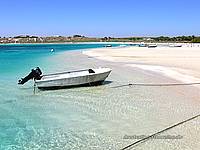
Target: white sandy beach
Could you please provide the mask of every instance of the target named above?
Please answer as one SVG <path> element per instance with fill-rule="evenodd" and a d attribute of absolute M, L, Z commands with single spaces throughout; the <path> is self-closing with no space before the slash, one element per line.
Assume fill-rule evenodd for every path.
<path fill-rule="evenodd" d="M 198 73 L 199 71 L 198 65 L 200 53 L 198 48 L 157 48 L 153 49 L 134 47 L 121 47 L 117 48 L 108 48 L 94 49 L 79 51 L 70 51 L 58 53 L 45 58 L 41 63 L 51 65 L 44 73 L 60 72 L 64 70 L 76 70 L 86 68 L 108 67 L 113 70 L 102 86 L 86 87 L 71 89 L 66 89 L 55 91 L 38 91 L 37 98 L 31 97 L 36 104 L 40 105 L 42 110 L 44 105 L 48 105 L 54 113 L 47 112 L 48 117 L 52 119 L 47 120 L 51 125 L 48 132 L 44 132 L 43 136 L 47 139 L 51 139 L 61 149 L 96 149 L 106 150 L 109 149 L 118 150 L 140 139 L 129 139 L 123 138 L 126 136 L 136 136 L 149 135 L 196 115 L 200 113 L 200 85 L 159 86 L 145 86 L 145 84 L 176 83 L 185 83 L 198 82 L 200 77 Z M 163 149 L 168 150 L 174 149 L 199 150 L 200 146 L 199 140 L 200 136 L 200 117 L 176 127 L 161 134 L 163 136 L 181 136 L 181 139 L 152 139 L 138 145 L 132 149 L 151 150 Z M 39 144 L 42 138 L 38 138 L 38 130 L 36 127 L 36 133 L 34 129 L 33 141 L 29 145 Z M 114 88 L 117 86 L 130 84 L 128 83 L 139 84 L 132 86 L 125 86 Z M 19 138 L 25 138 L 22 134 Z M 54 119 L 54 124 L 51 123 Z M 30 90 L 32 93 L 32 86 Z"/>
<path fill-rule="evenodd" d="M 104 48 L 91 50 L 82 52 L 83 54 L 89 56 L 90 61 L 93 58 L 100 60 L 100 63 L 114 68 L 113 73 L 109 79 L 114 80 L 114 84 L 119 80 L 118 84 L 127 83 L 142 83 L 146 84 L 151 83 L 200 83 L 200 48 L 198 47 L 167 48 L 163 47 L 151 48 L 129 47 L 124 47 L 122 48 Z M 155 132 L 195 115 L 199 114 L 200 96 L 199 91 L 200 85 L 161 87 L 154 87 L 136 86 L 130 89 L 128 88 L 124 94 L 125 99 L 120 95 L 117 103 L 121 103 L 122 98 L 125 103 L 128 95 L 136 98 L 139 93 L 140 100 L 137 104 L 133 101 L 129 103 L 129 107 L 135 107 L 135 110 L 125 109 L 127 113 L 126 119 L 133 119 L 127 122 L 128 128 L 123 131 L 128 135 L 139 135 L 155 133 Z M 194 149 L 198 150 L 200 146 L 198 143 L 200 127 L 200 118 L 198 118 L 163 133 L 165 135 L 180 135 L 184 138 L 177 140 L 150 140 L 136 147 L 136 149 L 150 149 L 154 150 L 163 148 L 164 149 Z M 124 147 L 128 141 L 129 144 L 137 140 L 123 140 L 125 142 L 123 145 Z M 135 116 L 130 117 L 128 113 L 133 113 Z M 118 93 L 121 93 L 120 89 L 117 89 Z M 138 120 L 143 121 L 137 124 Z M 123 126 L 120 122 L 119 127 Z M 126 89 L 122 88 L 122 91 Z M 123 122 L 121 117 L 121 122 Z M 121 109 L 123 109 L 122 105 Z"/>
<path fill-rule="evenodd" d="M 65 71 L 103 67 L 108 67 L 113 70 L 102 86 L 81 87 L 79 88 L 44 91 L 37 90 L 35 95 L 33 95 L 33 85 L 30 83 L 23 87 L 17 87 L 16 82 L 18 78 L 12 75 L 9 83 L 6 75 L 2 76 L 1 80 L 2 86 L 0 88 L 1 92 L 0 97 L 3 101 L 1 101 L 1 117 L 6 118 L 1 120 L 2 129 L 0 135 L 3 139 L 5 144 L 1 149 L 52 149 L 56 149 L 109 150 L 118 150 L 134 142 L 139 140 L 139 138 L 128 139 L 123 137 L 130 137 L 146 135 L 147 136 L 196 115 L 200 113 L 200 85 L 185 85 L 181 83 L 199 82 L 198 63 L 199 50 L 191 48 L 158 48 L 154 49 L 130 47 L 116 48 L 108 48 L 77 51 L 50 52 L 41 60 L 36 59 L 35 62 L 39 62 L 40 66 L 45 74 Z M 139 144 L 133 149 L 150 150 L 155 150 L 159 149 L 172 150 L 180 149 L 191 150 L 199 150 L 200 146 L 200 119 L 197 118 L 160 134 L 163 136 L 178 136 L 182 139 L 152 139 Z M 180 85 L 172 86 L 148 86 L 148 84 L 160 84 L 163 83 L 180 83 Z M 13 133 L 16 133 L 13 140 L 17 142 L 14 148 L 12 143 L 7 143 Z M 20 65 L 16 65 L 16 76 L 18 76 Z M 25 68 L 23 74 L 25 74 L 27 70 Z M 129 86 L 130 82 L 135 85 Z M 3 133 L 6 131 L 8 136 Z M 28 72 L 30 66 L 28 64 Z"/>
<path fill-rule="evenodd" d="M 57 100 L 63 109 L 57 116 L 54 116 L 59 124 L 64 124 L 63 128 L 68 131 L 69 129 L 73 133 L 70 137 L 75 139 L 74 145 L 66 145 L 66 149 L 106 149 L 120 149 L 140 139 L 124 139 L 124 136 L 131 136 L 150 135 L 174 124 L 182 121 L 200 113 L 200 98 L 199 85 L 163 86 L 149 86 L 141 85 L 127 86 L 116 88 L 112 88 L 114 87 L 131 83 L 157 84 L 164 83 L 183 83 L 199 82 L 199 67 L 200 55 L 199 48 L 191 48 L 187 47 L 179 48 L 156 48 L 154 49 L 134 47 L 120 47 L 118 48 L 106 48 L 94 49 L 86 51 L 74 51 L 61 53 L 47 58 L 46 63 L 52 62 L 51 68 L 46 72 L 59 72 L 65 70 L 74 70 L 86 68 L 107 67 L 111 68 L 112 72 L 106 80 L 105 84 L 101 86 L 66 90 L 51 92 L 41 93 L 53 101 Z M 168 150 L 175 149 L 198 150 L 200 146 L 199 140 L 200 136 L 200 119 L 198 118 L 160 134 L 166 136 L 168 135 L 175 136 L 181 135 L 182 139 L 163 139 L 149 140 L 134 147 L 135 149 L 148 150 L 166 149 Z M 69 114 L 64 114 L 65 110 L 71 110 Z M 72 147 L 77 146 L 77 142 L 79 143 L 78 147 Z"/>
<path fill-rule="evenodd" d="M 125 66 L 129 66 L 149 71 L 152 71 L 156 73 L 160 73 L 164 75 L 186 83 L 191 82 L 200 82 L 200 47 L 183 47 L 179 48 L 161 47 L 154 48 L 140 47 L 127 47 L 123 48 L 110 48 L 98 49 L 87 51 L 82 52 L 90 57 L 94 57 L 103 60 L 114 62 L 123 62 Z"/>
<path fill-rule="evenodd" d="M 49 53 L 41 60 L 34 60 L 40 62 L 40 66 L 45 74 L 65 71 L 103 67 L 108 67 L 113 70 L 102 86 L 83 87 L 70 89 L 43 91 L 37 90 L 35 95 L 33 95 L 33 86 L 31 82 L 23 87 L 16 87 L 17 78 L 12 75 L 11 81 L 1 80 L 2 86 L 0 88 L 4 94 L 0 94 L 1 101 L 1 116 L 6 120 L 0 120 L 3 128 L 0 134 L 4 139 L 6 148 L 1 146 L 0 149 L 13 149 L 13 143 L 10 144 L 6 141 L 17 131 L 16 137 L 14 136 L 16 143 L 15 149 L 55 149 L 109 150 L 118 150 L 130 144 L 139 140 L 139 138 L 127 139 L 123 137 L 130 137 L 146 135 L 147 136 L 196 115 L 200 113 L 200 85 L 181 85 L 183 83 L 199 82 L 199 48 L 157 48 L 153 49 L 134 47 L 118 47 L 116 48 L 106 48 L 77 51 L 69 51 Z M 180 149 L 189 150 L 199 150 L 200 146 L 200 117 L 160 134 L 163 136 L 178 136 L 182 139 L 151 139 L 137 145 L 132 149 L 151 150 L 155 150 L 159 149 L 172 150 Z M 163 83 L 181 83 L 177 86 L 148 86 L 148 84 L 159 84 Z M 19 74 L 19 64 L 16 69 L 16 76 Z M 4 135 L 5 130 L 9 136 Z M 130 82 L 135 85 L 129 86 Z M 23 75 L 27 71 L 24 69 Z M 22 123 L 19 119 L 24 120 Z M 30 66 L 28 64 L 28 72 Z"/>

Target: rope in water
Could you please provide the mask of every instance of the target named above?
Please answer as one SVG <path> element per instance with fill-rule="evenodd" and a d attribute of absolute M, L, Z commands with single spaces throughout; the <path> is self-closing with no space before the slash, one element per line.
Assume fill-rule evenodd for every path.
<path fill-rule="evenodd" d="M 122 150 L 130 149 L 132 147 L 133 149 L 133 146 L 138 146 L 135 144 L 139 144 L 148 140 L 156 136 L 157 135 L 162 133 L 173 128 L 185 123 L 197 118 L 200 117 L 200 114 L 197 115 L 192 117 L 181 122 L 177 123 L 162 130 L 150 135 L 151 136 L 148 136 L 133 143 L 121 149 Z"/>
<path fill-rule="evenodd" d="M 181 86 L 196 85 L 200 85 L 200 82 L 195 82 L 197 83 L 170 83 L 156 84 L 152 84 L 138 83 L 134 83 L 136 84 L 132 83 L 121 85 L 110 87 L 113 88 L 117 88 L 129 86 L 129 87 L 132 86 Z"/>
<path fill-rule="evenodd" d="M 197 83 L 163 83 L 155 84 L 151 83 L 153 84 L 147 83 L 137 83 L 133 84 L 135 83 L 123 84 L 119 85 L 121 84 L 114 86 L 106 86 L 103 88 L 97 90 L 102 90 L 115 89 L 123 87 L 133 87 L 140 86 L 155 87 L 159 87 L 163 86 L 163 87 L 167 86 L 165 87 L 170 86 L 187 86 L 196 85 L 200 85 L 200 82 L 195 82 Z M 86 89 L 88 90 L 82 90 L 84 91 L 88 91 L 92 89 Z"/>

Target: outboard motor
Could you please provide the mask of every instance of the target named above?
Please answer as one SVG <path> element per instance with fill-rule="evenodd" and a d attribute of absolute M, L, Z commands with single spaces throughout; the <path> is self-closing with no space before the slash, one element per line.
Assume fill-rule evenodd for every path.
<path fill-rule="evenodd" d="M 29 76 L 28 74 L 25 78 L 23 78 L 17 82 L 19 83 L 17 84 L 22 84 L 22 85 L 28 81 L 32 79 L 36 80 L 40 80 L 42 77 L 42 72 L 40 68 L 38 67 L 34 68 L 36 69 L 32 69 L 30 73 L 29 72 Z"/>

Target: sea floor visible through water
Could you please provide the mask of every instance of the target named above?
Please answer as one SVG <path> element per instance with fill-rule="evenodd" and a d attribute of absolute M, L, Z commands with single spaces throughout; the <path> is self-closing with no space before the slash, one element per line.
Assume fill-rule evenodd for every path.
<path fill-rule="evenodd" d="M 14 72 L 15 76 L 9 75 L 13 72 L 1 74 L 0 95 L 0 149 L 90 149 L 120 149 L 131 143 L 139 139 L 125 139 L 124 136 L 148 135 L 156 132 L 199 113 L 199 99 L 200 97 L 198 87 L 188 86 L 182 87 L 178 86 L 170 87 L 129 86 L 116 88 L 112 88 L 116 86 L 132 83 L 167 83 L 175 81 L 158 74 L 126 66 L 122 63 L 115 63 L 98 60 L 82 54 L 81 51 L 71 51 L 67 52 L 62 52 L 38 59 L 37 63 L 45 73 L 49 73 L 97 67 L 108 67 L 112 68 L 112 72 L 103 85 L 99 86 L 57 90 L 44 91 L 36 90 L 36 94 L 33 94 L 33 83 L 31 82 L 23 86 L 16 85 L 18 78 L 23 76 L 28 70 L 28 63 L 26 69 L 20 69 L 24 71 L 18 73 Z M 134 149 L 199 149 L 200 145 L 198 141 L 200 137 L 200 118 L 194 120 L 179 126 L 162 134 L 163 135 L 181 135 L 182 139 L 152 139 L 138 145 Z"/>

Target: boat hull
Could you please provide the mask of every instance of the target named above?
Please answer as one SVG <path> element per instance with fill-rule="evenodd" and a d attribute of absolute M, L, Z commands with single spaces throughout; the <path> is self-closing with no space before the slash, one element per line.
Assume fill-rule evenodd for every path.
<path fill-rule="evenodd" d="M 38 89 L 43 90 L 51 90 L 64 89 L 75 88 L 82 87 L 95 86 L 102 85 L 105 80 L 104 81 L 100 81 L 88 83 L 83 84 L 71 85 L 60 86 L 56 86 L 42 87 L 38 87 Z"/>
<path fill-rule="evenodd" d="M 54 80 L 50 80 L 46 81 L 38 80 L 36 82 L 36 86 L 40 89 L 57 89 L 68 88 L 84 86 L 97 85 L 102 84 L 103 81 L 107 78 L 111 71 L 106 72 L 97 74 L 92 74 L 81 76 L 75 77 L 65 78 Z"/>

